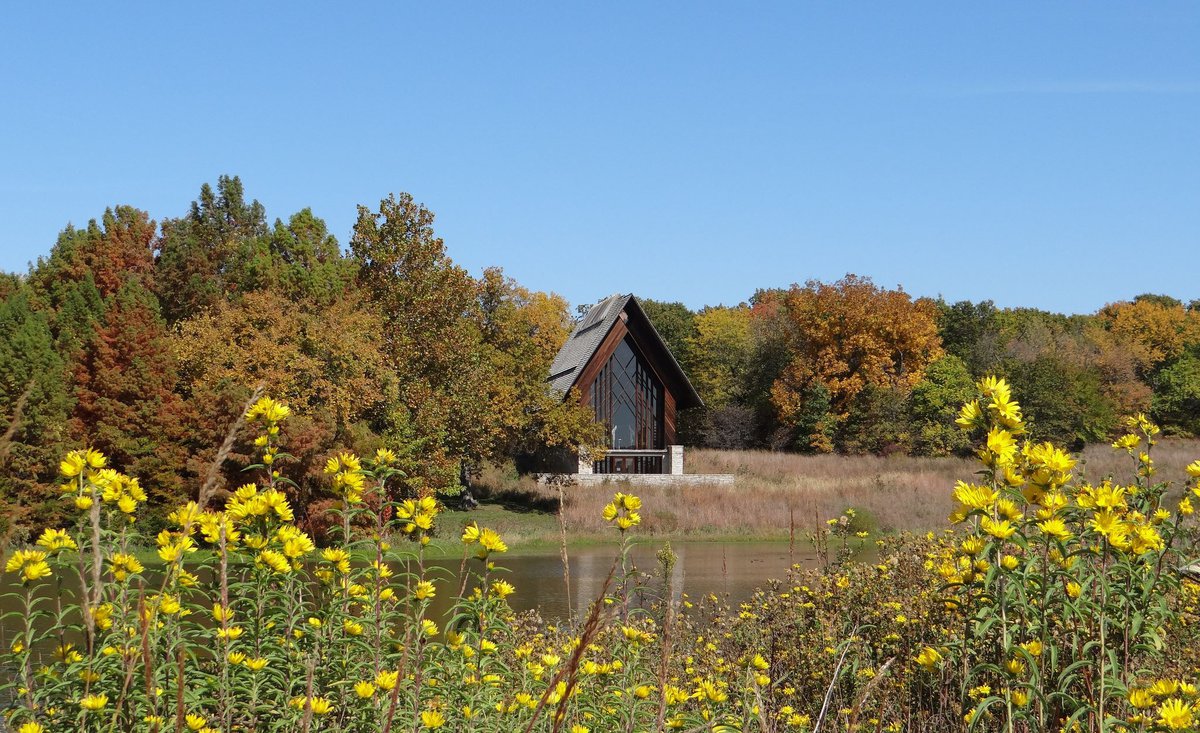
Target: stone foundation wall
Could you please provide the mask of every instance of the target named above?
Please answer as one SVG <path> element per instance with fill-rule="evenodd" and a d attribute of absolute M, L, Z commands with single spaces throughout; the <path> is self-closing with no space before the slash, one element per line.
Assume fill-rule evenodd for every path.
<path fill-rule="evenodd" d="M 694 486 L 733 485 L 735 476 L 731 474 L 598 474 L 590 473 L 564 476 L 558 476 L 550 474 L 537 474 L 538 481 L 547 482 L 554 480 L 565 481 L 565 483 L 588 486 L 610 483 L 614 485 L 624 483 L 636 486 Z"/>

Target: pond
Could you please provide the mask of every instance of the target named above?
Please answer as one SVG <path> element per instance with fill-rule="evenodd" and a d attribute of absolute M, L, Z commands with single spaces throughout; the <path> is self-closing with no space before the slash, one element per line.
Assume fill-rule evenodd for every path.
<path fill-rule="evenodd" d="M 677 600 L 683 592 L 694 600 L 711 594 L 725 598 L 733 605 L 750 598 L 755 590 L 771 579 L 784 579 L 792 563 L 813 567 L 818 560 L 810 548 L 796 547 L 793 555 L 787 542 L 697 542 L 672 542 L 671 547 L 677 557 L 672 576 L 672 585 Z M 556 549 L 549 549 L 544 553 L 495 556 L 497 564 L 502 569 L 494 577 L 506 580 L 517 589 L 507 600 L 516 611 L 539 610 L 545 620 L 566 620 L 572 610 L 577 614 L 599 595 L 618 551 L 615 545 L 599 545 L 570 549 L 569 556 L 571 586 L 570 605 L 566 593 L 561 559 Z M 629 557 L 636 571 L 653 577 L 648 584 L 656 597 L 661 587 L 659 563 L 655 556 L 663 547 L 663 542 L 646 541 L 633 547 Z M 13 575 L 0 576 L 0 614 L 18 610 L 21 606 L 15 595 L 2 596 L 20 588 L 11 582 Z M 457 589 L 456 584 L 439 582 L 439 593 L 430 614 L 435 617 L 447 609 Z M 444 569 L 442 576 L 457 576 L 462 558 L 438 558 L 427 562 Z M 0 644 L 9 645 L 18 618 L 10 615 L 0 627 Z M 73 590 L 79 586 L 71 573 L 64 577 L 64 587 Z M 52 591 L 53 584 L 40 586 L 43 592 Z"/>
<path fill-rule="evenodd" d="M 770 579 L 784 579 L 792 562 L 813 567 L 817 556 L 810 550 L 797 547 L 793 557 L 786 542 L 672 542 L 671 547 L 677 558 L 671 581 L 677 597 L 682 592 L 695 599 L 711 594 L 726 596 L 732 605 L 751 597 L 755 589 L 765 584 Z M 506 577 L 518 590 L 508 601 L 517 610 L 539 609 L 545 619 L 560 619 L 569 616 L 561 558 L 556 553 L 543 555 L 518 555 L 501 559 L 501 564 L 511 571 Z M 571 604 L 575 612 L 599 595 L 617 552 L 611 545 L 570 549 Z M 661 572 L 655 555 L 663 546 L 663 542 L 644 542 L 633 547 L 630 558 L 637 571 L 653 576 L 656 587 Z"/>

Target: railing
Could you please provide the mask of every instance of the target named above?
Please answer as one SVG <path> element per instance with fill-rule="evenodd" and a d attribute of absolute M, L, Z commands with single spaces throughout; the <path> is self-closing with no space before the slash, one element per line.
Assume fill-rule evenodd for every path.
<path fill-rule="evenodd" d="M 594 472 L 600 474 L 660 474 L 664 472 L 669 453 L 668 449 L 627 449 L 614 448 L 605 450 L 605 458 L 594 462 Z"/>

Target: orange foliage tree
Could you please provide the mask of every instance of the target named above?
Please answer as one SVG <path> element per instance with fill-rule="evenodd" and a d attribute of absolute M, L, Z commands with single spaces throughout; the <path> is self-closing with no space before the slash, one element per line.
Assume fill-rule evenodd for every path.
<path fill-rule="evenodd" d="M 788 354 L 787 363 L 771 388 L 771 397 L 783 424 L 800 425 L 812 396 L 819 394 L 836 420 L 844 420 L 855 398 L 868 386 L 908 391 L 921 380 L 926 366 L 943 354 L 938 334 L 936 302 L 926 298 L 914 300 L 902 290 L 887 290 L 874 285 L 870 279 L 850 274 L 833 284 L 812 281 L 764 296 L 776 302 L 759 310 L 777 312 L 785 329 L 783 336 Z"/>

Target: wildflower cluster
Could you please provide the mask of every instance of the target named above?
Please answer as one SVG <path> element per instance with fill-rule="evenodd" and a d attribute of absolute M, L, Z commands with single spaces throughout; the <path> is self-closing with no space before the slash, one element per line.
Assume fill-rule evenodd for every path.
<path fill-rule="evenodd" d="M 397 497 L 404 477 L 391 450 L 381 449 L 368 459 L 340 451 L 324 466 L 342 529 L 329 531 L 324 547 L 295 523 L 281 429 L 288 406 L 264 397 L 247 415 L 259 427 L 257 475 L 228 495 L 220 509 L 189 503 L 176 508 L 152 537 L 138 534 L 139 487 L 94 451 L 73 452 L 62 462 L 66 501 L 78 508 L 75 526 L 47 530 L 3 563 L 20 611 L 3 616 L 1 665 L 15 674 L 0 690 L 7 729 L 28 733 L 62 730 L 195 731 L 550 731 L 670 730 L 697 731 L 931 730 L 1094 731 L 1196 730 L 1200 725 L 1200 695 L 1195 684 L 1200 643 L 1200 587 L 1175 573 L 1200 489 L 1200 460 L 1187 467 L 1188 485 L 1181 498 L 1153 480 L 1157 428 L 1139 415 L 1114 445 L 1134 461 L 1134 481 L 1076 479 L 1077 460 L 1056 446 L 1029 440 L 1020 407 L 1004 380 L 986 379 L 958 418 L 978 439 L 979 475 L 952 488 L 954 528 L 920 537 L 877 538 L 870 560 L 850 556 L 863 543 L 862 518 L 852 508 L 817 529 L 817 547 L 840 541 L 836 562 L 794 569 L 733 609 L 714 596 L 694 601 L 674 586 L 675 553 L 663 547 L 657 578 L 640 573 L 630 558 L 642 500 L 617 492 L 602 512 L 620 540 L 612 571 L 595 598 L 574 617 L 553 623 L 513 612 L 507 601 L 516 591 L 499 562 L 509 547 L 495 530 L 472 522 L 462 528 L 458 576 L 426 558 L 443 512 L 434 496 Z"/>
<path fill-rule="evenodd" d="M 1135 458 L 1134 483 L 1074 481 L 1075 458 L 1051 443 L 1019 442 L 1026 431 L 1019 406 L 1005 381 L 990 377 L 979 382 L 980 398 L 965 405 L 958 418 L 959 426 L 981 436 L 978 455 L 984 467 L 977 482 L 959 482 L 953 492 L 957 507 L 950 520 L 967 528 L 956 544 L 947 543 L 935 567 L 944 584 L 945 606 L 960 617 L 966 634 L 923 649 L 915 660 L 936 675 L 955 669 L 967 670 L 960 693 L 965 721 L 974 728 L 1048 730 L 1083 720 L 1135 730 L 1161 725 L 1173 729 L 1190 728 L 1191 700 L 1138 691 L 1188 684 L 1162 679 L 1145 689 L 1146 665 L 1162 654 L 1162 632 L 1177 619 L 1166 600 L 1178 594 L 1182 581 L 1174 569 L 1181 562 L 1174 545 L 1184 534 L 1183 519 L 1194 512 L 1186 495 L 1172 512 L 1165 504 L 1166 484 L 1151 483 L 1155 471 L 1150 454 L 1160 430 L 1141 414 L 1126 421 L 1129 431 L 1113 444 Z M 1153 700 L 1162 710 L 1158 717 L 1146 713 Z"/>

